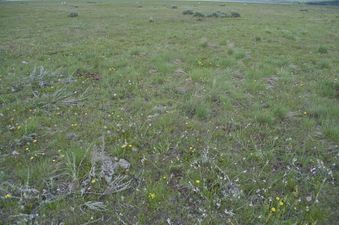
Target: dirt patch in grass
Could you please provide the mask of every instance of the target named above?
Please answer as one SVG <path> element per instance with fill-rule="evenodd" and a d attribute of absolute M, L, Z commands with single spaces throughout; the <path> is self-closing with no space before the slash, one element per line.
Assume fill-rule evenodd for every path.
<path fill-rule="evenodd" d="M 95 72 L 90 72 L 79 69 L 77 69 L 74 74 L 76 76 L 85 78 L 95 80 L 101 80 L 101 75 L 99 73 Z"/>

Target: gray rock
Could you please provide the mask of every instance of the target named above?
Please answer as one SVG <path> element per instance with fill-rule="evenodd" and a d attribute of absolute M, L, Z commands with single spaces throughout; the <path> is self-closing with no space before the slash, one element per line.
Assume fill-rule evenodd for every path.
<path fill-rule="evenodd" d="M 101 177 L 105 177 L 104 178 L 107 183 L 110 183 L 112 180 L 112 178 L 118 165 L 112 161 L 109 157 L 102 159 L 101 173 Z"/>
<path fill-rule="evenodd" d="M 121 159 L 118 161 L 118 165 L 122 168 L 125 169 L 129 169 L 130 165 L 130 164 L 127 160 L 123 159 Z"/>
<path fill-rule="evenodd" d="M 72 132 L 67 134 L 67 139 L 70 140 L 74 140 L 78 139 L 78 136 L 74 133 Z"/>
<path fill-rule="evenodd" d="M 39 87 L 42 88 L 49 86 L 49 85 L 46 81 L 42 80 L 40 81 L 39 82 Z"/>
<path fill-rule="evenodd" d="M 156 113 L 161 113 L 165 112 L 167 107 L 162 105 L 157 105 L 153 107 L 153 111 L 158 112 Z"/>

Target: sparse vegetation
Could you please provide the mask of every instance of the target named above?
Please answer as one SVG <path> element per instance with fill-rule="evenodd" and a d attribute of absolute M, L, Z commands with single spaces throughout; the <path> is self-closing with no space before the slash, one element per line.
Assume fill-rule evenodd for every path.
<path fill-rule="evenodd" d="M 318 53 L 325 54 L 328 52 L 328 51 L 326 47 L 322 46 L 320 47 L 319 47 L 318 51 L 320 52 Z"/>
<path fill-rule="evenodd" d="M 235 18 L 240 17 L 240 14 L 236 12 L 232 12 L 228 14 L 220 11 L 217 11 L 212 13 L 206 14 L 199 12 L 195 12 L 191 10 L 185 10 L 184 12 L 183 10 L 183 15 L 193 15 L 193 17 L 201 17 L 199 18 L 208 17 L 212 17 L 219 18 L 217 17 L 224 18 Z"/>
<path fill-rule="evenodd" d="M 193 15 L 194 13 L 194 11 L 192 10 L 184 10 L 183 13 L 183 15 Z"/>
<path fill-rule="evenodd" d="M 143 1 L 142 5 L 133 1 L 101 1 L 95 2 L 77 1 L 77 10 L 69 2 L 45 1 L 1 2 L 0 7 L 0 195 L 0 224 L 220 224 L 336 224 L 338 220 L 338 203 L 339 81 L 338 8 L 300 4 L 269 5 L 207 2 L 169 2 Z M 73 19 L 66 16 L 73 9 L 81 15 Z M 198 12 L 206 17 L 192 18 Z M 173 3 L 178 8 L 186 11 L 172 9 Z"/>
<path fill-rule="evenodd" d="M 205 14 L 204 14 L 200 12 L 194 12 L 193 17 L 205 17 Z"/>
<path fill-rule="evenodd" d="M 231 17 L 236 17 L 234 18 L 240 17 L 240 13 L 236 12 L 231 12 Z"/>
<path fill-rule="evenodd" d="M 78 13 L 76 12 L 71 12 L 71 14 L 70 12 L 68 16 L 71 17 L 78 17 Z"/>

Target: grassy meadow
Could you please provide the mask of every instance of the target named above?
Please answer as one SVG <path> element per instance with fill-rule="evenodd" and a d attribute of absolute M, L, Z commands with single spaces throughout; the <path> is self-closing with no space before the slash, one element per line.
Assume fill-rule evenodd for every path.
<path fill-rule="evenodd" d="M 336 224 L 339 220 L 338 210 L 339 194 L 338 184 L 339 128 L 339 8 L 299 4 L 279 5 L 181 1 L 95 1 L 48 1 L 0 2 L 0 224 L 146 224 L 235 224 Z M 198 17 L 182 14 L 186 10 L 208 14 L 220 11 L 227 13 L 238 12 L 242 17 Z M 77 17 L 68 17 L 71 12 L 79 13 Z"/>

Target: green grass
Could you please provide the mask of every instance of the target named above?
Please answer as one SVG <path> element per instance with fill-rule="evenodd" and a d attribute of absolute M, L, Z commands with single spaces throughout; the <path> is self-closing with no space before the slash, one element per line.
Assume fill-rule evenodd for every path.
<path fill-rule="evenodd" d="M 302 5 L 267 5 L 206 2 L 155 2 L 113 1 L 97 2 L 73 1 L 63 5 L 56 1 L 28 2 L 0 2 L 0 9 L 0 190 L 0 224 L 36 223 L 41 224 L 107 224 L 335 224 L 338 220 L 338 184 L 339 106 L 338 102 L 339 74 L 338 7 L 322 7 Z M 208 14 L 218 11 L 241 13 L 241 18 L 196 18 L 181 13 L 187 9 Z M 72 11 L 80 13 L 78 17 L 71 18 L 67 15 Z M 124 158 L 130 165 L 118 164 Z"/>

